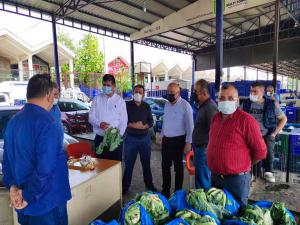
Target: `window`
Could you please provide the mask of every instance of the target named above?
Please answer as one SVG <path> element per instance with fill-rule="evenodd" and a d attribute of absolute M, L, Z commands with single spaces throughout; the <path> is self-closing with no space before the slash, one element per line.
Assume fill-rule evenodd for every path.
<path fill-rule="evenodd" d="M 6 99 L 4 95 L 0 95 L 0 102 L 6 102 Z"/>
<path fill-rule="evenodd" d="M 0 111 L 0 139 L 3 139 L 4 132 L 7 125 L 7 124 L 12 117 L 19 111 L 17 110 L 7 110 L 3 111 Z"/>
<path fill-rule="evenodd" d="M 58 104 L 61 111 L 64 112 L 70 112 L 84 110 L 89 110 L 89 108 L 83 104 L 81 104 L 78 102 L 59 102 Z"/>

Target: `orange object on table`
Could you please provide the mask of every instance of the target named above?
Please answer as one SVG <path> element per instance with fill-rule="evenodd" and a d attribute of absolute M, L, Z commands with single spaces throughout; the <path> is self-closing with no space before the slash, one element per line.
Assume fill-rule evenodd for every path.
<path fill-rule="evenodd" d="M 195 168 L 191 163 L 191 158 L 194 159 L 194 153 L 195 152 L 191 151 L 186 155 L 186 167 L 190 175 L 194 175 L 195 173 Z"/>
<path fill-rule="evenodd" d="M 72 157 L 76 158 L 80 158 L 84 155 L 88 155 L 92 157 L 96 157 L 96 155 L 94 151 L 92 149 L 92 144 L 88 142 L 79 142 L 77 143 L 69 144 L 67 147 L 67 152 L 68 158 Z"/>

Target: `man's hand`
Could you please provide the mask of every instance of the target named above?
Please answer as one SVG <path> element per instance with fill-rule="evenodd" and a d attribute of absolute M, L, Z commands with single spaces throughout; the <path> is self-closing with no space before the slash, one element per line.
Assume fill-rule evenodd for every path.
<path fill-rule="evenodd" d="M 184 153 L 187 154 L 191 151 L 191 144 L 190 143 L 186 143 L 184 149 Z"/>
<path fill-rule="evenodd" d="M 105 130 L 109 128 L 110 124 L 105 122 L 101 122 L 100 124 L 100 128 L 103 130 Z"/>
<path fill-rule="evenodd" d="M 132 123 L 130 123 L 128 125 L 128 127 L 136 129 L 146 129 L 147 127 L 146 126 L 148 125 L 142 125 L 144 124 L 140 121 Z"/>
<path fill-rule="evenodd" d="M 22 190 L 17 188 L 18 187 L 12 186 L 10 189 L 10 196 L 11 204 L 14 208 L 18 209 L 22 209 L 26 207 L 29 204 L 23 199 L 22 194 Z"/>

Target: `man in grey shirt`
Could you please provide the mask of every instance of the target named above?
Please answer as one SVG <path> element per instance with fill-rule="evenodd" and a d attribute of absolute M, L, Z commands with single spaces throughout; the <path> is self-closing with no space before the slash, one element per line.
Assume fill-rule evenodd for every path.
<path fill-rule="evenodd" d="M 211 121 L 213 117 L 218 111 L 217 105 L 214 101 L 210 99 L 209 90 L 209 83 L 202 79 L 196 82 L 194 91 L 195 99 L 199 105 L 199 110 L 197 114 L 192 137 L 192 141 L 194 152 L 195 177 L 195 185 L 197 189 L 202 188 L 206 190 L 210 189 L 211 185 L 211 181 L 210 180 L 211 174 L 206 161 L 206 148 L 208 143 L 209 137 L 209 133 Z"/>
<path fill-rule="evenodd" d="M 170 168 L 174 162 L 175 178 L 175 191 L 182 189 L 184 175 L 182 159 L 183 161 L 183 152 L 188 153 L 191 149 L 192 138 L 192 134 L 194 126 L 192 109 L 189 103 L 185 100 L 180 97 L 180 89 L 179 84 L 175 83 L 170 83 L 168 86 L 168 92 L 167 97 L 168 101 L 165 106 L 164 111 L 164 115 L 162 131 L 163 138 L 162 141 L 162 164 L 163 186 L 162 194 L 169 198 L 170 194 L 171 180 L 171 175 Z"/>
<path fill-rule="evenodd" d="M 265 170 L 264 177 L 268 182 L 275 182 L 275 178 L 273 174 L 273 162 L 274 154 L 273 152 L 275 144 L 275 138 L 285 125 L 287 121 L 286 116 L 280 108 L 278 103 L 273 100 L 264 97 L 265 88 L 263 84 L 258 82 L 256 82 L 251 85 L 250 95 L 249 99 L 245 100 L 242 106 L 243 110 L 249 113 L 256 119 L 259 124 L 261 131 L 268 149 L 267 158 L 263 161 L 263 165 Z"/>

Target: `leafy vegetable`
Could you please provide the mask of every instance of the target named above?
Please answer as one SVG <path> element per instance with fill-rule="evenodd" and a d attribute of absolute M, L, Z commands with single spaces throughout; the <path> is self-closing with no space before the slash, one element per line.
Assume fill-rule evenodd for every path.
<path fill-rule="evenodd" d="M 207 215 L 204 215 L 202 216 L 193 211 L 186 209 L 183 210 L 176 213 L 176 215 L 177 218 L 180 218 L 187 222 L 188 224 L 193 225 L 217 225 L 217 224 L 213 218 Z"/>
<path fill-rule="evenodd" d="M 139 201 L 141 205 L 145 208 L 148 213 L 153 220 L 155 224 L 163 224 L 169 217 L 169 212 L 166 208 L 163 202 L 160 198 L 158 194 L 153 193 L 149 192 L 144 192 L 140 195 L 137 195 L 136 200 L 137 201 Z"/>
<path fill-rule="evenodd" d="M 226 202 L 226 195 L 224 191 L 220 189 L 214 188 L 210 188 L 206 194 L 206 195 L 208 202 L 212 203 L 223 208 L 225 208 Z"/>
<path fill-rule="evenodd" d="M 207 200 L 206 195 L 203 189 L 191 189 L 187 197 L 187 201 L 190 206 L 197 210 L 205 212 L 210 212 L 220 219 L 224 218 L 223 217 L 223 213 L 225 213 L 225 210 L 218 206 L 212 203 L 209 203 Z"/>
<path fill-rule="evenodd" d="M 97 154 L 102 154 L 104 150 L 108 149 L 111 152 L 115 150 L 120 144 L 122 141 L 122 139 L 118 129 L 114 128 L 110 128 L 105 131 L 103 140 L 102 142 L 97 149 Z"/>
<path fill-rule="evenodd" d="M 296 223 L 293 219 L 288 213 L 285 207 L 285 204 L 283 203 L 273 203 L 271 209 L 270 208 L 271 214 L 271 216 L 274 221 L 276 225 L 296 225 Z"/>
<path fill-rule="evenodd" d="M 135 203 L 131 205 L 130 205 L 127 210 L 125 214 L 125 225 L 139 225 L 141 224 L 140 211 L 140 207 L 139 203 Z"/>

